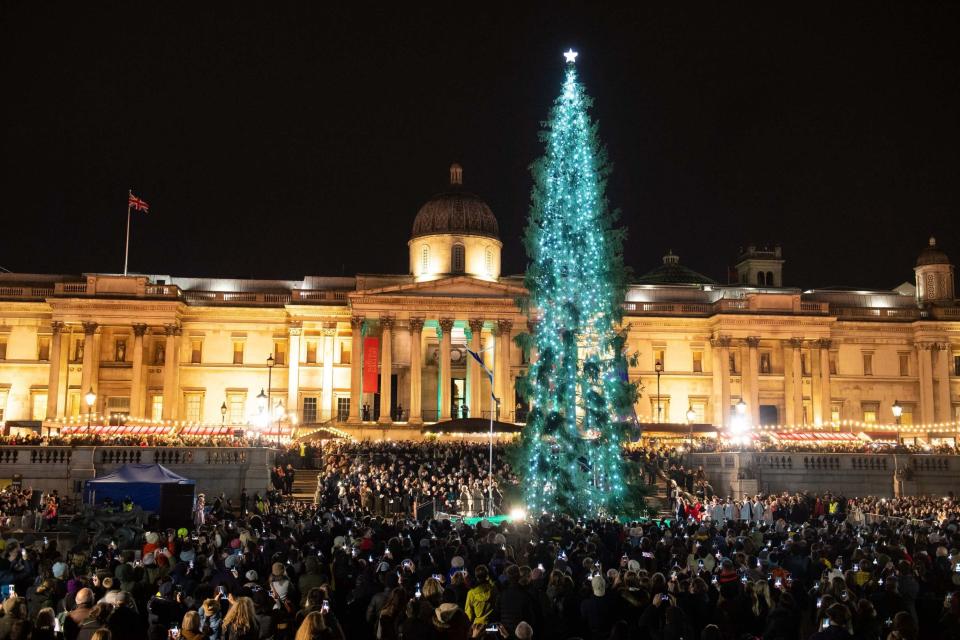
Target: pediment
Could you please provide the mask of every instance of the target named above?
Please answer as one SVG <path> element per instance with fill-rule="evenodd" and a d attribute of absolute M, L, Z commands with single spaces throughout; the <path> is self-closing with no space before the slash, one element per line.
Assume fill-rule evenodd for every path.
<path fill-rule="evenodd" d="M 439 279 L 359 291 L 350 294 L 350 298 L 359 297 L 365 298 L 386 297 L 421 297 L 464 298 L 508 298 L 513 299 L 527 294 L 526 288 L 467 276 L 454 276 Z"/>

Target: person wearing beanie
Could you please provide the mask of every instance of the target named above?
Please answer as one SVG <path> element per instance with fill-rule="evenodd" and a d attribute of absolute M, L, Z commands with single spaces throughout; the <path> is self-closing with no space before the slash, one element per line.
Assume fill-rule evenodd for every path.
<path fill-rule="evenodd" d="M 506 629 L 513 629 L 524 620 L 536 621 L 536 603 L 531 593 L 520 584 L 521 573 L 518 565 L 512 564 L 505 568 L 506 584 L 499 597 L 498 602 L 499 615 L 497 620 L 502 623 Z"/>
<path fill-rule="evenodd" d="M 606 579 L 600 575 L 596 575 L 591 578 L 590 584 L 592 595 L 581 603 L 581 617 L 589 631 L 591 638 L 595 640 L 605 639 L 609 636 L 614 616 L 613 604 L 611 598 L 606 593 Z"/>
<path fill-rule="evenodd" d="M 465 612 L 472 624 L 485 624 L 492 614 L 497 598 L 496 588 L 490 579 L 488 568 L 484 565 L 478 565 L 474 570 L 475 586 L 468 591 Z"/>
<path fill-rule="evenodd" d="M 15 625 L 22 625 L 23 630 L 21 638 L 28 637 L 31 629 L 26 600 L 16 596 L 5 599 L 2 606 L 3 612 L 3 616 L 0 620 L 0 638 L 10 639 Z"/>
<path fill-rule="evenodd" d="M 182 603 L 181 594 L 175 589 L 175 585 L 167 579 L 159 585 L 158 593 L 147 603 L 148 621 L 148 631 L 147 636 L 148 640 L 168 640 L 168 631 L 171 627 L 180 623 L 187 610 Z"/>

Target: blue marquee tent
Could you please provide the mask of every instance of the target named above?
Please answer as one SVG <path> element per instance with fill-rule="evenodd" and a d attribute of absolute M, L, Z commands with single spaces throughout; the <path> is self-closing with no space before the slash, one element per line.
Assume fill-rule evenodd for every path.
<path fill-rule="evenodd" d="M 185 478 L 158 464 L 127 464 L 110 474 L 87 481 L 85 485 L 86 501 L 101 505 L 108 497 L 118 506 L 126 496 L 130 497 L 136 505 L 147 511 L 159 511 L 161 503 L 162 489 L 164 485 L 194 485 L 196 481 Z"/>

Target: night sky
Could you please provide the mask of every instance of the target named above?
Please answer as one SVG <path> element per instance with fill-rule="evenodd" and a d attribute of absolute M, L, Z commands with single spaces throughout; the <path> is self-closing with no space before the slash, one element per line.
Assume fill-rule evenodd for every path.
<path fill-rule="evenodd" d="M 115 3 L 4 3 L 0 9 L 0 68 L 3 72 L 0 265 L 11 271 L 69 273 L 122 271 L 127 188 L 149 202 L 150 214 L 134 214 L 130 270 L 175 275 L 300 278 L 306 275 L 406 272 L 409 231 L 420 204 L 445 186 L 451 161 L 463 164 L 465 188 L 486 198 L 500 222 L 505 274 L 522 272 L 526 260 L 520 240 L 529 201 L 529 163 L 542 152 L 537 131 L 561 85 L 564 49 L 573 46 L 614 168 L 607 195 L 630 231 L 625 260 L 638 274 L 653 269 L 668 248 L 681 256 L 682 263 L 723 281 L 740 245 L 780 242 L 784 247 L 786 285 L 892 287 L 912 278 L 914 258 L 932 232 L 955 262 L 960 257 L 960 3 L 910 2 L 825 3 L 629 3 L 642 6 L 614 10 L 569 3 L 391 3 L 390 9 L 348 10 L 331 3 L 262 3 L 262 13 L 238 8 L 246 3 Z"/>

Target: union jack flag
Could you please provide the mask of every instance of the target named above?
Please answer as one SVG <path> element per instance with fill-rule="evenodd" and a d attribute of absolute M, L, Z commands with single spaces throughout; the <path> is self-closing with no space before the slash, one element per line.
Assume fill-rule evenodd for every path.
<path fill-rule="evenodd" d="M 147 213 L 149 212 L 149 206 L 147 202 L 131 193 L 130 192 L 128 199 L 128 206 L 133 209 Z"/>

